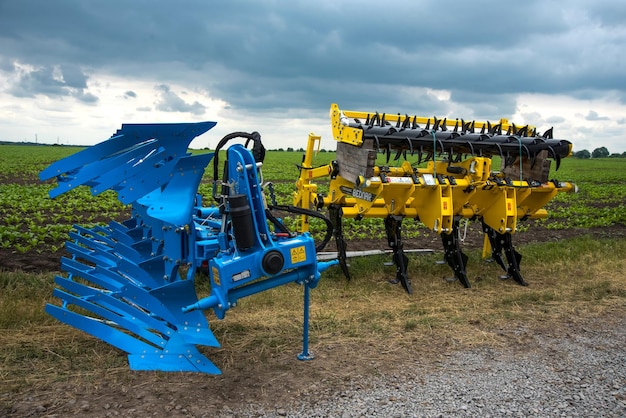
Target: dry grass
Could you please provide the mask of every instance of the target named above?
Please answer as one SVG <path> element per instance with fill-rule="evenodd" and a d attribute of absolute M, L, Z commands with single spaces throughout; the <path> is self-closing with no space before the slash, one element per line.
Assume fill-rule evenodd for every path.
<path fill-rule="evenodd" d="M 501 270 L 497 265 L 484 263 L 477 252 L 470 253 L 469 276 L 473 285 L 470 290 L 444 280 L 449 274 L 448 266 L 435 264 L 440 255 L 410 255 L 410 266 L 414 295 L 406 295 L 399 285 L 385 283 L 395 275 L 395 269 L 384 265 L 388 257 L 371 257 L 352 260 L 353 280 L 347 283 L 338 270 L 327 272 L 312 294 L 310 335 L 312 348 L 329 347 L 345 356 L 358 346 L 362 357 L 376 358 L 408 350 L 433 350 L 504 344 L 520 328 L 547 327 L 609 314 L 623 316 L 626 311 L 626 280 L 622 274 L 626 269 L 621 255 L 626 253 L 625 240 L 595 240 L 583 237 L 559 243 L 533 244 L 519 249 L 524 255 L 522 269 L 530 287 L 520 287 L 510 281 L 500 281 Z M 53 274 L 38 276 L 15 273 L 1 273 L 0 314 L 0 380 L 5 391 L 20 391 L 25 388 L 35 388 L 59 381 L 81 381 L 84 385 L 97 384 L 106 373 L 108 379 L 127 380 L 127 363 L 123 353 L 97 340 L 41 314 L 44 305 L 51 296 Z M 287 355 L 292 356 L 300 351 L 302 326 L 302 287 L 289 285 L 244 299 L 221 322 L 209 314 L 211 326 L 223 348 L 202 350 L 224 371 Z"/>

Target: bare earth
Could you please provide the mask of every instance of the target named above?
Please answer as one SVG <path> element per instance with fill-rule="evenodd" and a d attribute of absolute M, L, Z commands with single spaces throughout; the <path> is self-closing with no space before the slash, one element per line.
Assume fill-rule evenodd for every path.
<path fill-rule="evenodd" d="M 467 347 L 452 345 L 433 334 L 416 336 L 421 341 L 410 350 L 396 351 L 384 341 L 370 346 L 360 346 L 356 343 L 338 344 L 331 341 L 320 341 L 311 347 L 316 357 L 314 361 L 302 362 L 295 359 L 299 347 L 271 358 L 264 363 L 254 362 L 237 353 L 228 353 L 232 357 L 221 376 L 184 373 L 133 372 L 125 368 L 103 370 L 90 381 L 80 376 L 37 388 L 27 393 L 4 393 L 0 386 L 0 405 L 9 405 L 8 409 L 0 409 L 0 415 L 15 417 L 38 416 L 169 416 L 194 416 L 199 417 L 236 416 L 239 409 L 247 405 L 259 405 L 278 415 L 284 415 L 285 409 L 293 402 L 308 402 L 340 396 L 344 387 L 353 387 L 368 376 L 392 373 L 403 368 L 403 361 L 418 359 L 424 371 L 441 364 L 447 356 L 461 354 Z M 532 330 L 523 324 L 514 324 L 499 333 L 498 349 L 529 351 L 539 349 L 534 342 L 537 335 L 556 338 L 585 331 L 586 327 L 592 326 L 581 318 L 572 318 L 569 323 L 537 325 Z M 0 269 L 7 270 L 19 269 L 30 272 L 50 272 L 58 270 L 60 254 L 16 254 L 4 249 L 0 254 Z M 529 232 L 515 234 L 516 244 L 537 241 L 555 241 L 582 234 L 590 234 L 597 237 L 626 237 L 626 225 L 605 229 L 553 231 L 541 228 L 530 228 Z M 405 249 L 420 248 L 441 249 L 440 236 L 425 234 L 419 238 L 405 241 Z M 385 242 L 349 242 L 349 250 L 384 249 Z M 483 246 L 480 234 L 470 231 L 463 245 L 475 248 Z M 600 318 L 593 326 L 605 327 L 613 321 L 623 321 L 623 315 Z"/>

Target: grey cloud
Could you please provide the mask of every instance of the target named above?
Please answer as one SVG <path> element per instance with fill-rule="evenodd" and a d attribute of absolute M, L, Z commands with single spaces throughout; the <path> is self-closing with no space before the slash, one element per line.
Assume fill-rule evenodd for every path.
<path fill-rule="evenodd" d="M 131 90 L 124 92 L 124 98 L 136 98 L 137 96 L 137 94 L 133 91 L 129 91 Z"/>
<path fill-rule="evenodd" d="M 162 1 L 129 4 L 121 0 L 85 4 L 77 0 L 50 2 L 25 0 L 2 3 L 0 11 L 0 52 L 8 59 L 47 68 L 66 62 L 122 77 L 135 77 L 204 88 L 235 107 L 274 110 L 289 108 L 314 109 L 333 101 L 387 107 L 408 105 L 422 113 L 441 112 L 445 106 L 420 93 L 413 97 L 403 92 L 426 87 L 451 90 L 455 98 L 481 118 L 514 113 L 513 95 L 523 92 L 603 95 L 607 90 L 618 91 L 626 98 L 622 74 L 626 73 L 626 58 L 618 53 L 626 42 L 626 20 L 620 0 L 572 1 L 566 6 L 541 0 L 494 2 L 490 1 L 462 2 L 447 0 L 401 1 L 382 9 L 378 3 L 319 1 L 314 8 L 306 1 L 276 3 L 239 0 L 217 4 L 196 0 L 180 4 Z M 168 110 L 180 108 L 182 99 L 163 93 L 160 105 Z M 80 86 L 81 72 L 65 81 Z M 199 113 L 202 105 L 188 109 Z"/>
<path fill-rule="evenodd" d="M 609 118 L 605 116 L 601 116 L 596 112 L 592 110 L 591 109 L 585 117 L 586 120 L 593 121 L 605 120 L 609 120 Z"/>
<path fill-rule="evenodd" d="M 55 66 L 41 67 L 31 70 L 19 69 L 14 64 L 13 73 L 17 80 L 7 91 L 11 94 L 17 97 L 34 97 L 38 95 L 44 95 L 52 98 L 57 97 L 73 97 L 86 103 L 94 103 L 98 101 L 98 97 L 87 91 L 87 77 L 79 68 L 72 66 Z"/>
<path fill-rule="evenodd" d="M 557 124 L 565 122 L 565 118 L 561 116 L 551 116 L 546 119 L 546 122 L 550 124 Z"/>
<path fill-rule="evenodd" d="M 187 103 L 179 96 L 175 93 L 171 91 L 170 87 L 166 85 L 159 85 L 154 88 L 160 92 L 160 100 L 155 104 L 156 109 L 167 112 L 188 112 L 197 115 L 201 115 L 205 113 L 206 107 L 197 101 L 191 104 Z"/>

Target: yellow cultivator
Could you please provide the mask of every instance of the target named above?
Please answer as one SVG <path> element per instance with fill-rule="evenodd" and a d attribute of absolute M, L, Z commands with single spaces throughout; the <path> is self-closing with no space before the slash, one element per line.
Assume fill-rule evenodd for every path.
<path fill-rule="evenodd" d="M 441 235 L 444 248 L 445 259 L 454 272 L 454 276 L 466 287 L 471 287 L 466 272 L 467 257 L 460 249 L 459 224 L 461 219 L 482 221 L 486 250 L 518 284 L 526 285 L 519 268 L 521 256 L 513 247 L 511 236 L 516 232 L 519 219 L 547 217 L 544 207 L 558 192 L 575 192 L 577 187 L 572 183 L 549 180 L 551 160 L 555 161 L 557 171 L 562 159 L 571 154 L 572 145 L 569 141 L 554 139 L 551 129 L 540 135 L 532 126 L 516 126 L 504 118 L 496 123 L 432 118 L 404 115 L 340 110 L 334 103 L 330 111 L 333 137 L 337 142 L 337 156 L 335 161 L 320 167 L 312 167 L 314 151 L 322 138 L 310 134 L 293 202 L 295 206 L 307 209 L 328 209 L 334 230 L 340 264 L 345 274 L 349 277 L 346 261 L 346 245 L 343 235 L 342 218 L 384 218 L 386 233 L 396 267 L 396 280 L 411 294 L 411 287 L 407 272 L 408 259 L 404 253 L 401 232 L 403 218 L 417 219 L 431 230 Z M 329 189 L 326 195 L 318 193 L 315 179 L 329 178 Z M 302 231 L 309 231 L 308 216 L 303 215 L 301 226 Z M 385 164 L 376 163 L 380 152 L 387 154 Z M 493 156 L 499 157 L 502 165 L 494 171 Z"/>

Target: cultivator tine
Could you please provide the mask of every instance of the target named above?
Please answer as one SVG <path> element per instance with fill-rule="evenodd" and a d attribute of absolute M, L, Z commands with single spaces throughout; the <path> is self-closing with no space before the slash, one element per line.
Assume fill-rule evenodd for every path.
<path fill-rule="evenodd" d="M 444 256 L 445 260 L 452 269 L 454 273 L 454 280 L 458 280 L 466 288 L 472 288 L 466 273 L 466 267 L 468 259 L 467 255 L 463 253 L 460 246 L 459 233 L 459 219 L 454 219 L 452 230 L 449 234 L 443 233 L 441 235 L 444 248 Z"/>
<path fill-rule="evenodd" d="M 528 286 L 528 284 L 523 278 L 520 271 L 520 263 L 523 256 L 513 248 L 511 232 L 499 233 L 485 224 L 483 224 L 483 229 L 488 236 L 492 251 L 492 257 L 502 268 L 507 274 L 502 278 L 512 278 L 519 284 L 523 286 Z M 503 253 L 506 259 L 506 264 L 502 255 Z"/>
<path fill-rule="evenodd" d="M 401 232 L 402 217 L 394 216 L 389 216 L 385 218 L 385 228 L 389 245 L 392 249 L 393 254 L 392 258 L 396 268 L 396 278 L 388 281 L 393 284 L 401 283 L 402 286 L 408 294 L 412 294 L 411 282 L 407 274 L 409 258 L 404 254 Z"/>

